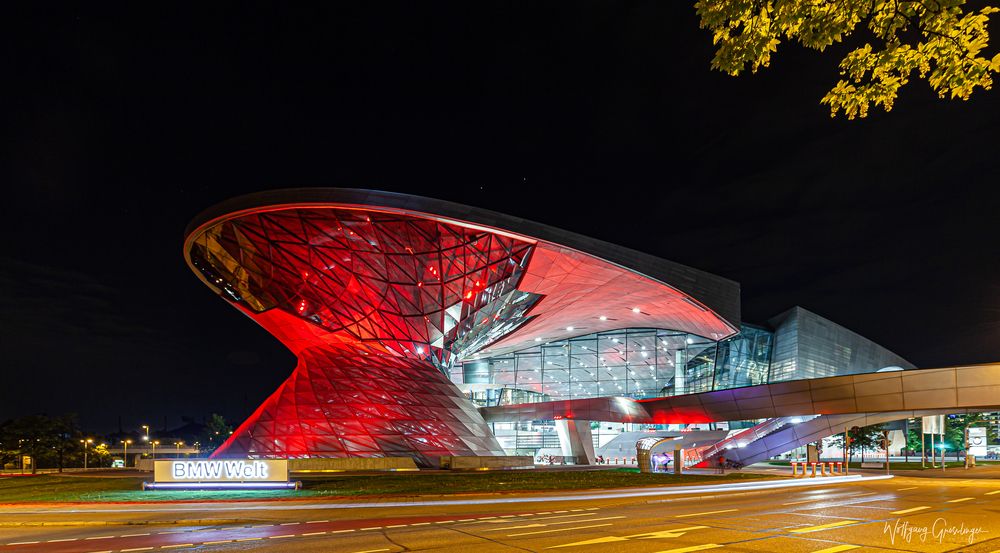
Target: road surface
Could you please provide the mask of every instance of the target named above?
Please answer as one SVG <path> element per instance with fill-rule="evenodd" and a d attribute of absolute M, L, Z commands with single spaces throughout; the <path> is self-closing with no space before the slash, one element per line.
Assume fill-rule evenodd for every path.
<path fill-rule="evenodd" d="M 446 500 L 378 499 L 355 502 L 333 501 L 173 504 L 145 504 L 0 507 L 0 553 L 53 553 L 201 551 L 268 551 L 374 553 L 428 551 L 489 553 L 510 551 L 680 553 L 698 551 L 812 553 L 896 551 L 1000 551 L 1000 480 L 898 478 L 849 482 L 831 479 L 813 486 L 723 493 L 705 491 L 688 495 L 650 495 L 648 490 L 591 491 L 584 493 L 558 492 L 517 496 L 458 496 Z"/>

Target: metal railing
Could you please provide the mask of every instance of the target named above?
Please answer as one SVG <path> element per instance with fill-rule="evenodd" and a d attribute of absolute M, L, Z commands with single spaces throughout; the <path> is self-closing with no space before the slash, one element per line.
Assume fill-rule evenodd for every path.
<path fill-rule="evenodd" d="M 692 466 L 715 457 L 729 449 L 744 447 L 748 444 L 775 432 L 789 424 L 795 424 L 815 418 L 819 415 L 783 417 L 768 419 L 752 427 L 741 430 L 714 444 L 685 450 L 684 455 L 684 462 L 686 466 Z"/>

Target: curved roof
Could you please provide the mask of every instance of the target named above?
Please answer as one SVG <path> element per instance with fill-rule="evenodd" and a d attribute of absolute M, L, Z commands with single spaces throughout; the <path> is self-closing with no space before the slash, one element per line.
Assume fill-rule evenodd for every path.
<path fill-rule="evenodd" d="M 368 190 L 322 188 L 267 191 L 222 202 L 199 215 L 187 228 L 184 254 L 189 265 L 214 291 L 260 312 L 278 305 L 331 331 L 366 324 L 375 317 L 419 317 L 435 328 L 406 337 L 415 344 L 422 341 L 462 357 L 480 352 L 492 355 L 530 347 L 534 343 L 623 328 L 670 328 L 718 340 L 739 331 L 739 284 L 714 275 L 595 239 L 496 212 L 429 198 Z M 444 275 L 435 274 L 421 291 L 422 275 L 398 273 L 401 266 L 389 258 L 413 257 L 405 263 L 412 267 L 426 266 L 430 258 L 401 242 L 440 232 L 441 247 L 449 248 L 448 289 L 443 296 L 437 296 Z M 368 266 L 314 266 L 310 260 L 322 254 L 316 249 L 336 241 L 345 253 L 354 248 L 359 235 L 337 221 L 358 218 L 357 223 L 383 237 L 363 240 L 356 255 L 343 254 L 344 261 L 368 259 Z M 337 307 L 342 301 L 369 300 L 348 290 L 348 280 L 359 278 L 385 293 L 390 288 L 411 298 L 385 312 L 383 305 Z M 454 250 L 456 242 L 447 236 L 482 236 L 509 257 L 498 274 L 497 251 L 472 253 Z M 494 271 L 488 282 L 454 280 L 455 262 L 471 271 L 477 257 Z M 287 274 L 307 275 L 327 281 L 309 298 L 292 289 Z M 497 285 L 506 278 L 515 278 L 516 294 L 485 298 L 480 293 L 508 289 Z M 371 255 L 384 256 L 374 264 L 394 266 L 397 277 L 371 275 Z M 380 338 L 400 333 L 395 331 L 367 332 L 353 327 L 350 335 L 362 340 L 364 336 Z M 474 304 L 440 317 L 452 305 L 456 292 Z M 430 234 L 394 225 L 437 225 Z M 251 272 L 258 292 L 249 292 L 246 281 L 234 288 L 232 282 L 244 280 Z M 215 243 L 216 259 L 204 258 L 206 243 Z M 280 267 L 284 278 L 261 267 Z M 268 290 L 284 287 L 279 301 Z M 323 313 L 309 314 L 315 304 L 323 304 Z M 216 271 L 238 271 L 220 279 Z M 448 320 L 460 320 L 459 330 Z M 435 304 L 435 315 L 425 306 Z M 296 308 L 289 307 L 295 295 Z"/>
<path fill-rule="evenodd" d="M 244 212 L 295 206 L 325 206 L 336 205 L 369 207 L 442 217 L 460 222 L 470 223 L 566 247 L 604 260 L 678 290 L 709 309 L 735 329 L 740 326 L 740 287 L 737 282 L 703 271 L 628 248 L 526 219 L 489 210 L 448 201 L 406 194 L 363 189 L 335 188 L 290 188 L 254 193 L 233 198 L 212 206 L 195 217 L 185 231 L 186 241 L 190 241 L 197 231 L 217 221 L 232 218 Z M 185 246 L 185 256 L 189 248 Z"/>

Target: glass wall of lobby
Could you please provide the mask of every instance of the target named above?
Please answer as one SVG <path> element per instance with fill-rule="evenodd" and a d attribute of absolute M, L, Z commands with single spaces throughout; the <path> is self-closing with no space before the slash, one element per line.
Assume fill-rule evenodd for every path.
<path fill-rule="evenodd" d="M 720 342 L 678 331 L 650 329 L 626 329 L 587 335 L 567 340 L 548 342 L 510 354 L 469 359 L 454 366 L 449 376 L 480 406 L 488 406 L 608 396 L 632 397 L 637 399 L 704 392 L 766 382 L 773 336 L 769 331 L 745 326 L 739 335 Z"/>
<path fill-rule="evenodd" d="M 652 329 L 626 329 L 587 335 L 567 340 L 549 342 L 509 354 L 469 359 L 453 367 L 449 376 L 479 407 L 608 396 L 621 396 L 639 399 L 701 392 L 763 383 L 767 381 L 773 334 L 757 327 L 744 326 L 740 334 L 718 343 L 698 336 L 677 331 Z M 509 454 L 534 455 L 557 455 L 560 446 L 555 421 L 540 420 L 492 424 L 495 436 Z M 590 421 L 594 448 L 605 448 L 612 440 L 629 433 L 650 433 L 682 430 L 682 425 L 653 425 Z M 703 430 L 729 429 L 730 423 L 722 423 L 691 426 Z"/>

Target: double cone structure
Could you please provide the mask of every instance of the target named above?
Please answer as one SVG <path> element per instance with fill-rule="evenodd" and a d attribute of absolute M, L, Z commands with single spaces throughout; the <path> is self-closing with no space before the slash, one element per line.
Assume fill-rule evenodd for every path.
<path fill-rule="evenodd" d="M 721 305 L 735 305 L 736 315 L 724 318 L 697 298 L 712 297 L 711 283 L 690 278 L 693 270 L 661 260 L 652 261 L 647 271 L 687 278 L 695 291 L 689 293 L 580 249 L 497 227 L 495 223 L 534 225 L 487 211 L 404 195 L 335 189 L 281 191 L 240 198 L 212 209 L 191 224 L 184 247 L 188 263 L 208 286 L 264 327 L 295 354 L 299 362 L 290 376 L 220 447 L 214 455 L 268 458 L 410 456 L 426 467 L 439 455 L 504 455 L 480 412 L 446 376 L 454 361 L 487 348 L 513 350 L 542 338 L 550 339 L 632 325 L 684 329 L 718 340 L 736 332 L 739 298 L 722 298 Z M 627 257 L 638 253 L 624 250 L 613 254 Z M 621 314 L 612 319 L 597 312 Z"/>

